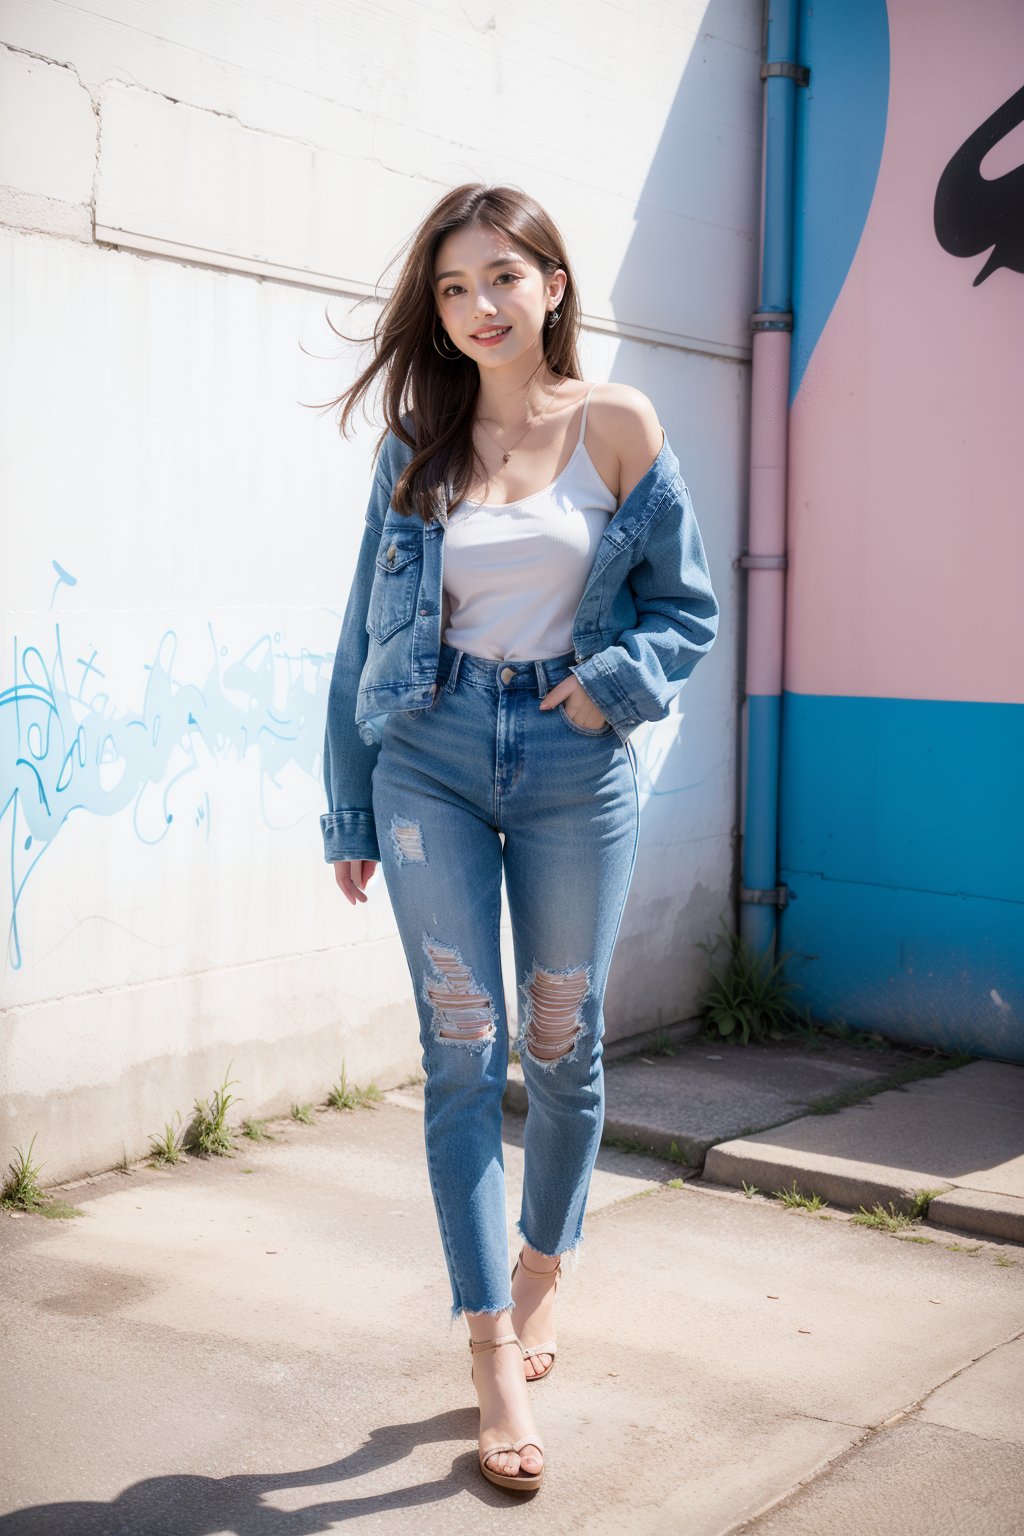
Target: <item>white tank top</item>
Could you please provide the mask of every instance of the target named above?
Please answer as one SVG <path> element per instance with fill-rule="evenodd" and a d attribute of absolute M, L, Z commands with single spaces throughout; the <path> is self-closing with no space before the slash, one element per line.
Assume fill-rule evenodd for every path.
<path fill-rule="evenodd" d="M 565 468 L 549 486 L 527 497 L 501 505 L 463 500 L 450 512 L 444 537 L 443 593 L 448 622 L 442 633 L 446 643 L 463 651 L 498 661 L 552 658 L 574 649 L 570 629 L 603 533 L 618 504 L 598 472 L 583 442 L 592 386 L 585 399 L 578 442 Z"/>

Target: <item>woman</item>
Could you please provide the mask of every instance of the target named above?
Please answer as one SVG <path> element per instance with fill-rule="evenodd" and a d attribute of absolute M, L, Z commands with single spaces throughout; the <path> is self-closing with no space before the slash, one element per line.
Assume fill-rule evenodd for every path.
<path fill-rule="evenodd" d="M 631 386 L 584 383 L 577 360 L 580 304 L 561 236 L 535 201 L 514 188 L 462 185 L 440 199 L 412 238 L 399 279 L 375 326 L 373 360 L 340 401 L 343 434 L 356 404 L 381 375 L 385 423 L 361 548 L 332 674 L 325 745 L 325 854 L 348 901 L 365 901 L 368 881 L 381 861 L 416 994 L 423 1051 L 426 1155 L 456 1316 L 466 1314 L 480 1409 L 479 1463 L 488 1480 L 519 1491 L 539 1486 L 544 1456 L 525 1388 L 554 1366 L 554 1299 L 563 1253 L 576 1251 L 603 1121 L 603 993 L 637 851 L 637 772 L 628 735 L 641 720 L 663 718 L 676 691 L 714 641 L 719 615 L 690 498 L 650 400 Z M 509 1279 L 501 1123 L 509 1044 L 499 956 L 500 886 L 504 870 L 521 1000 L 517 1045 L 529 1097 L 519 1261 Z"/>

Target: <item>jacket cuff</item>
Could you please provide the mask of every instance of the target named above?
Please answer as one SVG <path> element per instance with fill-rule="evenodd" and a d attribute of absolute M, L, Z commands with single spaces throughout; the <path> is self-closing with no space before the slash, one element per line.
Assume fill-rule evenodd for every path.
<path fill-rule="evenodd" d="M 613 727 L 620 733 L 632 731 L 644 718 L 638 714 L 616 682 L 599 652 L 579 664 L 571 666 L 570 670 L 592 701 Z"/>
<path fill-rule="evenodd" d="M 324 842 L 324 859 L 329 863 L 345 861 L 364 860 L 380 862 L 381 858 L 373 813 L 366 811 L 343 810 L 320 815 L 320 824 Z"/>

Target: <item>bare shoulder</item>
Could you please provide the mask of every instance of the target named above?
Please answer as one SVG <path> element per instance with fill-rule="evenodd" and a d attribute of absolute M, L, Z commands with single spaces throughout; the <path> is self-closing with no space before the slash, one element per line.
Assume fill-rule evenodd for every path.
<path fill-rule="evenodd" d="M 602 445 L 605 463 L 599 466 L 610 484 L 616 483 L 620 505 L 652 465 L 662 447 L 664 435 L 655 407 L 643 391 L 628 384 L 610 382 L 598 384 L 594 389 L 591 405 L 591 419 L 594 424 L 594 436 Z"/>

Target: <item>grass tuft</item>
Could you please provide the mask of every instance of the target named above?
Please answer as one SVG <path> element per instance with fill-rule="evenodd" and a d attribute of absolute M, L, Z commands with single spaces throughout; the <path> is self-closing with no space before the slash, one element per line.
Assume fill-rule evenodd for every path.
<path fill-rule="evenodd" d="M 852 1223 L 866 1226 L 878 1230 L 893 1232 L 898 1232 L 914 1225 L 916 1217 L 898 1210 L 891 1201 L 887 1211 L 877 1202 L 869 1212 L 863 1205 L 850 1219 Z"/>
<path fill-rule="evenodd" d="M 258 1142 L 269 1140 L 274 1141 L 279 1138 L 267 1128 L 270 1122 L 266 1119 L 258 1119 L 254 1117 L 244 1117 L 241 1126 L 241 1134 L 251 1141 Z"/>
<path fill-rule="evenodd" d="M 16 1147 L 14 1160 L 8 1165 L 8 1171 L 0 1190 L 0 1208 L 18 1212 L 39 1214 L 51 1219 L 66 1219 L 85 1214 L 82 1210 L 46 1193 L 38 1182 L 38 1174 L 43 1164 L 32 1163 L 32 1150 L 38 1133 L 34 1133 L 26 1151 Z"/>
<path fill-rule="evenodd" d="M 365 1089 L 348 1084 L 344 1060 L 339 1081 L 330 1091 L 326 1101 L 328 1106 L 340 1111 L 354 1109 L 358 1107 L 367 1107 L 383 1099 L 383 1094 L 377 1085 L 372 1083 Z"/>
<path fill-rule="evenodd" d="M 293 1103 L 291 1107 L 291 1118 L 301 1123 L 309 1125 L 315 1123 L 315 1116 L 312 1104 L 303 1104 Z"/>
<path fill-rule="evenodd" d="M 226 1078 L 208 1100 L 196 1099 L 194 1105 L 194 1117 L 184 1139 L 185 1148 L 202 1156 L 234 1156 L 234 1135 L 226 1120 L 227 1113 L 232 1104 L 241 1100 L 230 1092 L 231 1082 Z"/>
<path fill-rule="evenodd" d="M 752 1040 L 788 1038 L 797 1028 L 812 1029 L 813 1025 L 808 1009 L 798 1009 L 791 996 L 799 989 L 795 983 L 782 979 L 781 971 L 793 952 L 787 950 L 772 961 L 751 949 L 739 934 L 728 930 L 723 918 L 721 922 L 722 932 L 710 940 L 697 941 L 707 955 L 712 981 L 697 1000 L 705 1021 L 705 1033 L 714 1039 L 747 1044 Z"/>
<path fill-rule="evenodd" d="M 808 1195 L 803 1194 L 798 1188 L 794 1177 L 792 1185 L 789 1189 L 773 1191 L 773 1197 L 781 1202 L 784 1207 L 804 1210 L 815 1213 L 828 1206 L 828 1202 L 823 1200 L 818 1194 Z"/>
<path fill-rule="evenodd" d="M 149 1159 L 151 1166 L 163 1164 L 176 1164 L 185 1154 L 183 1146 L 184 1139 L 176 1129 L 173 1122 L 165 1122 L 162 1134 L 158 1137 L 150 1135 L 151 1149 Z M 174 1111 L 180 1129 L 181 1119 L 180 1112 Z"/>
<path fill-rule="evenodd" d="M 931 1201 L 948 1191 L 944 1189 L 923 1189 L 915 1192 L 910 1210 L 911 1216 L 915 1219 L 923 1219 L 927 1217 Z"/>

